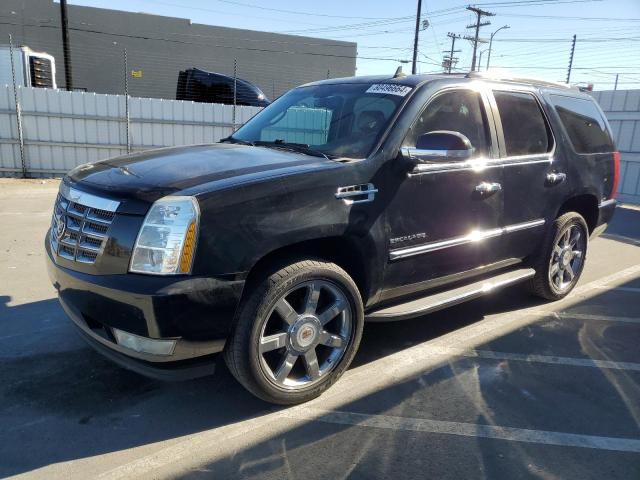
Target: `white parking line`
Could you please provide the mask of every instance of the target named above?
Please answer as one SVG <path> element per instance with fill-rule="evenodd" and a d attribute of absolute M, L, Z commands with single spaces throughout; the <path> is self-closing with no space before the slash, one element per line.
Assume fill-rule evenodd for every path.
<path fill-rule="evenodd" d="M 614 291 L 619 291 L 633 293 L 640 294 L 640 288 L 628 287 L 613 287 L 601 286 L 596 288 L 600 289 Z"/>
<path fill-rule="evenodd" d="M 472 350 L 448 347 L 432 347 L 432 353 L 435 355 L 441 355 L 449 357 L 455 356 L 499 360 L 517 361 L 581 367 L 604 368 L 609 369 L 635 371 L 640 371 L 640 363 L 624 362 L 619 362 L 568 357 L 540 355 L 534 354 L 524 354 L 504 352 L 499 352 L 483 350 Z"/>
<path fill-rule="evenodd" d="M 287 412 L 288 417 L 308 421 L 313 420 L 327 423 L 349 425 L 364 427 L 442 434 L 496 439 L 503 440 L 570 447 L 576 447 L 627 452 L 640 452 L 640 440 L 566 433 L 478 424 L 445 421 L 384 415 L 375 415 L 338 411 L 329 411 L 305 407 L 300 407 Z"/>
<path fill-rule="evenodd" d="M 527 315 L 536 316 L 552 316 L 561 319 L 574 319 L 578 320 L 601 321 L 615 322 L 636 324 L 640 324 L 640 318 L 636 317 L 627 317 L 592 314 L 566 312 L 557 312 L 542 310 L 535 310 L 526 312 Z"/>
<path fill-rule="evenodd" d="M 606 233 L 602 235 L 602 238 L 607 239 L 624 242 L 640 246 L 640 240 L 631 237 L 620 235 Z"/>
<path fill-rule="evenodd" d="M 293 407 L 256 418 L 194 434 L 172 445 L 103 473 L 98 478 L 113 480 L 136 477 L 154 477 L 150 471 L 168 467 L 182 460 L 196 461 L 197 454 L 206 455 L 208 461 L 225 458 L 241 449 L 249 448 L 265 438 L 274 438 L 313 419 L 312 409 L 319 404 L 327 411 L 338 413 L 340 408 L 357 399 L 363 398 L 385 388 L 422 374 L 427 370 L 441 366 L 445 357 L 437 352 L 437 348 L 448 347 L 470 352 L 482 342 L 524 325 L 530 324 L 532 312 L 542 313 L 537 309 L 526 309 L 495 316 L 449 333 L 433 341 L 416 345 L 347 371 L 345 377 L 319 398 L 299 407 Z M 440 428 L 447 423 L 472 436 L 517 441 L 522 441 L 623 451 L 640 451 L 640 440 L 597 437 L 558 432 L 549 432 L 494 426 L 490 428 L 480 425 L 433 421 L 431 428 Z M 569 299 L 579 297 L 601 286 L 619 281 L 640 272 L 640 264 L 580 286 Z M 243 445 L 235 445 L 230 439 L 241 439 Z M 291 422 L 274 421 L 289 418 Z M 543 312 L 548 315 L 554 312 Z"/>

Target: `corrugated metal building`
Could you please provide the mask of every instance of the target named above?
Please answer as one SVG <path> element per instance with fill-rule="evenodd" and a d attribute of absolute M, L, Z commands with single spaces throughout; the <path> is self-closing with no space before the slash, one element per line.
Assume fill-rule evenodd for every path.
<path fill-rule="evenodd" d="M 618 189 L 619 201 L 640 204 L 640 90 L 620 90 L 618 91 L 597 91 L 592 94 L 604 111 L 610 123 L 616 144 L 620 154 L 620 183 Z"/>
<path fill-rule="evenodd" d="M 291 88 L 307 82 L 330 77 L 350 76 L 355 74 L 356 47 L 355 43 L 196 24 L 186 19 L 70 5 L 68 11 L 74 88 L 92 92 L 118 94 L 124 93 L 125 69 L 123 51 L 127 51 L 127 76 L 130 96 L 175 99 L 178 73 L 182 69 L 196 67 L 233 76 L 235 59 L 238 76 L 255 84 L 270 98 L 275 98 Z M 24 44 L 37 51 L 46 51 L 56 58 L 58 87 L 65 88 L 64 65 L 60 25 L 60 5 L 50 0 L 1 0 L 0 5 L 0 44 L 8 44 L 8 36 L 12 33 L 15 44 Z"/>

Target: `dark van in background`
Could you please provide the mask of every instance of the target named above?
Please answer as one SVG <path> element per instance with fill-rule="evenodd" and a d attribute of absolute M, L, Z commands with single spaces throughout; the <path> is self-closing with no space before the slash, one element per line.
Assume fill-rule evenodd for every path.
<path fill-rule="evenodd" d="M 217 73 L 209 72 L 196 68 L 191 68 L 179 72 L 176 95 L 176 99 L 207 103 L 234 104 L 234 83 L 236 88 L 235 105 L 265 107 L 271 103 L 260 89 L 248 81 Z"/>

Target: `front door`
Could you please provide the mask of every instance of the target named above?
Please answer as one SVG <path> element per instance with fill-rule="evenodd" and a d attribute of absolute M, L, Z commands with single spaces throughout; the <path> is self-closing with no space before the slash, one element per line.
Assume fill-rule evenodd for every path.
<path fill-rule="evenodd" d="M 458 160 L 453 157 L 417 164 L 415 168 L 402 182 L 388 208 L 387 224 L 388 242 L 388 262 L 385 274 L 383 300 L 412 293 L 463 277 L 501 258 L 500 240 L 503 198 L 502 193 L 503 171 L 499 163 L 493 164 L 498 154 L 497 142 L 487 95 L 483 90 L 459 87 L 442 91 L 431 97 L 411 128 L 403 143 L 403 147 L 415 147 L 418 136 L 433 131 L 451 131 L 463 134 L 468 138 L 475 150 L 472 159 Z"/>

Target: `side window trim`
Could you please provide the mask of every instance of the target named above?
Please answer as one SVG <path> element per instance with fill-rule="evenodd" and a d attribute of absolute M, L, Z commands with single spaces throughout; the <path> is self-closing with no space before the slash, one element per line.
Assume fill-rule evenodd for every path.
<path fill-rule="evenodd" d="M 486 118 L 488 133 L 488 145 L 489 155 L 481 158 L 492 159 L 499 159 L 499 154 L 498 141 L 496 120 L 493 114 L 493 110 L 490 103 L 489 93 L 484 85 L 455 85 L 442 88 L 433 93 L 426 101 L 413 120 L 404 137 L 402 144 L 404 144 L 408 136 L 412 131 L 422 114 L 435 98 L 442 94 L 454 91 L 470 91 L 479 95 L 485 118 Z M 449 163 L 439 163 L 436 165 L 445 166 Z M 449 162 L 458 164 L 461 162 Z"/>
<path fill-rule="evenodd" d="M 500 84 L 500 86 L 494 85 L 489 90 L 490 101 L 495 120 L 499 147 L 499 158 L 506 164 L 512 163 L 521 164 L 530 159 L 537 162 L 543 159 L 547 160 L 551 163 L 555 155 L 557 147 L 556 137 L 547 113 L 540 100 L 534 91 L 526 89 L 514 88 L 506 88 Z M 517 93 L 530 95 L 535 100 L 542 115 L 551 138 L 552 144 L 552 148 L 549 152 L 523 155 L 507 155 L 506 145 L 502 125 L 502 121 L 495 97 L 493 92 Z"/>

